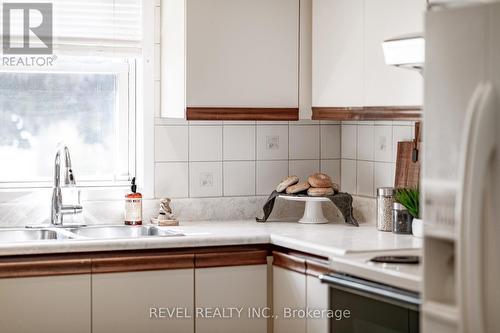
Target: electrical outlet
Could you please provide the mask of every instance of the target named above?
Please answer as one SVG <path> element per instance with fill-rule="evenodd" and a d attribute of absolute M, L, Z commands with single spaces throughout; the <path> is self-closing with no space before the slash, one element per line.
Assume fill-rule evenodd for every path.
<path fill-rule="evenodd" d="M 200 187 L 213 187 L 214 183 L 214 178 L 213 173 L 209 172 L 201 172 L 200 175 L 199 179 L 200 181 Z"/>
<path fill-rule="evenodd" d="M 270 136 L 266 136 L 266 149 L 269 150 L 279 150 L 280 143 L 279 140 L 279 136 L 275 135 L 268 135 Z"/>

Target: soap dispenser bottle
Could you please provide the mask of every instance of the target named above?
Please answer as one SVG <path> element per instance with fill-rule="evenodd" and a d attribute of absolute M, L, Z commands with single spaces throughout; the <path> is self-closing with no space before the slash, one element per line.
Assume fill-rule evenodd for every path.
<path fill-rule="evenodd" d="M 126 194 L 125 199 L 125 225 L 142 225 L 142 194 L 137 192 L 136 178 L 134 177 L 131 183 L 131 193 Z"/>

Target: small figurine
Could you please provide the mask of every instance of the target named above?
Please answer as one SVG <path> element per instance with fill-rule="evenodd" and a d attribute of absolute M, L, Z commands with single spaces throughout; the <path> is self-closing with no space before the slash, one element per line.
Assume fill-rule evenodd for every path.
<path fill-rule="evenodd" d="M 153 224 L 157 224 L 159 226 L 174 226 L 179 225 L 179 222 L 175 217 L 170 206 L 171 200 L 170 198 L 164 198 L 160 200 L 160 206 L 159 213 L 157 218 L 151 218 L 151 220 Z"/>

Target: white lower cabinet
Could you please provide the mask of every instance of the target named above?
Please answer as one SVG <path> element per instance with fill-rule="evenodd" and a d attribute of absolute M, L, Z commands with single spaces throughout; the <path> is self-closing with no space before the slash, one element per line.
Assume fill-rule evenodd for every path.
<path fill-rule="evenodd" d="M 273 265 L 273 309 L 276 316 L 273 326 L 274 328 L 274 333 L 306 333 L 306 319 L 299 316 L 299 312 L 306 309 L 306 275 L 279 267 Z"/>
<path fill-rule="evenodd" d="M 320 318 L 308 318 L 306 322 L 306 333 L 327 333 L 329 326 L 329 320 L 325 312 L 329 309 L 329 292 L 327 284 L 322 284 L 318 277 L 308 275 L 306 279 L 306 302 L 308 310 L 319 310 L 323 313 Z"/>
<path fill-rule="evenodd" d="M 0 331 L 7 333 L 87 333 L 91 333 L 91 278 L 89 274 L 69 275 L 38 277 L 10 278 L 0 279 Z"/>
<path fill-rule="evenodd" d="M 251 316 L 248 311 L 254 309 L 258 311 L 267 307 L 267 264 L 251 265 L 203 268 L 197 268 L 195 274 L 196 308 L 198 312 L 196 316 L 196 333 L 263 333 L 267 332 L 267 319 L 263 317 Z"/>
<path fill-rule="evenodd" d="M 328 287 L 320 282 L 317 276 L 312 276 L 275 266 L 273 266 L 273 303 L 274 313 L 279 316 L 274 320 L 274 333 L 325 333 L 329 332 L 329 320 L 326 312 L 329 308 L 329 294 Z M 320 314 L 315 310 L 320 310 Z"/>
<path fill-rule="evenodd" d="M 172 270 L 159 270 L 132 272 L 97 274 L 92 275 L 92 333 L 99 333 L 116 332 L 125 333 L 146 332 L 150 333 L 157 332 L 194 333 L 194 318 L 193 314 L 194 302 L 194 269 L 174 269 Z M 169 317 L 173 310 L 179 311 L 170 318 Z M 64 332 L 73 332 L 71 329 Z"/>

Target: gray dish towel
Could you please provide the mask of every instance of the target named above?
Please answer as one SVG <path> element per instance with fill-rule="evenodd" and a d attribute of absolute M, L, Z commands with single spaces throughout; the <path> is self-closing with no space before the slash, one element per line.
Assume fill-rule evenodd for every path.
<path fill-rule="evenodd" d="M 359 226 L 357 221 L 353 215 L 353 205 L 352 207 L 353 199 L 350 194 L 340 192 L 325 197 L 329 199 L 339 210 L 343 216 L 345 223 L 355 226 Z M 275 201 L 277 196 L 281 195 L 292 196 L 307 197 L 307 194 L 299 194 L 295 195 L 279 193 L 277 191 L 273 191 L 267 200 L 263 207 L 264 217 L 260 218 L 256 217 L 256 222 L 266 222 L 273 210 Z"/>

